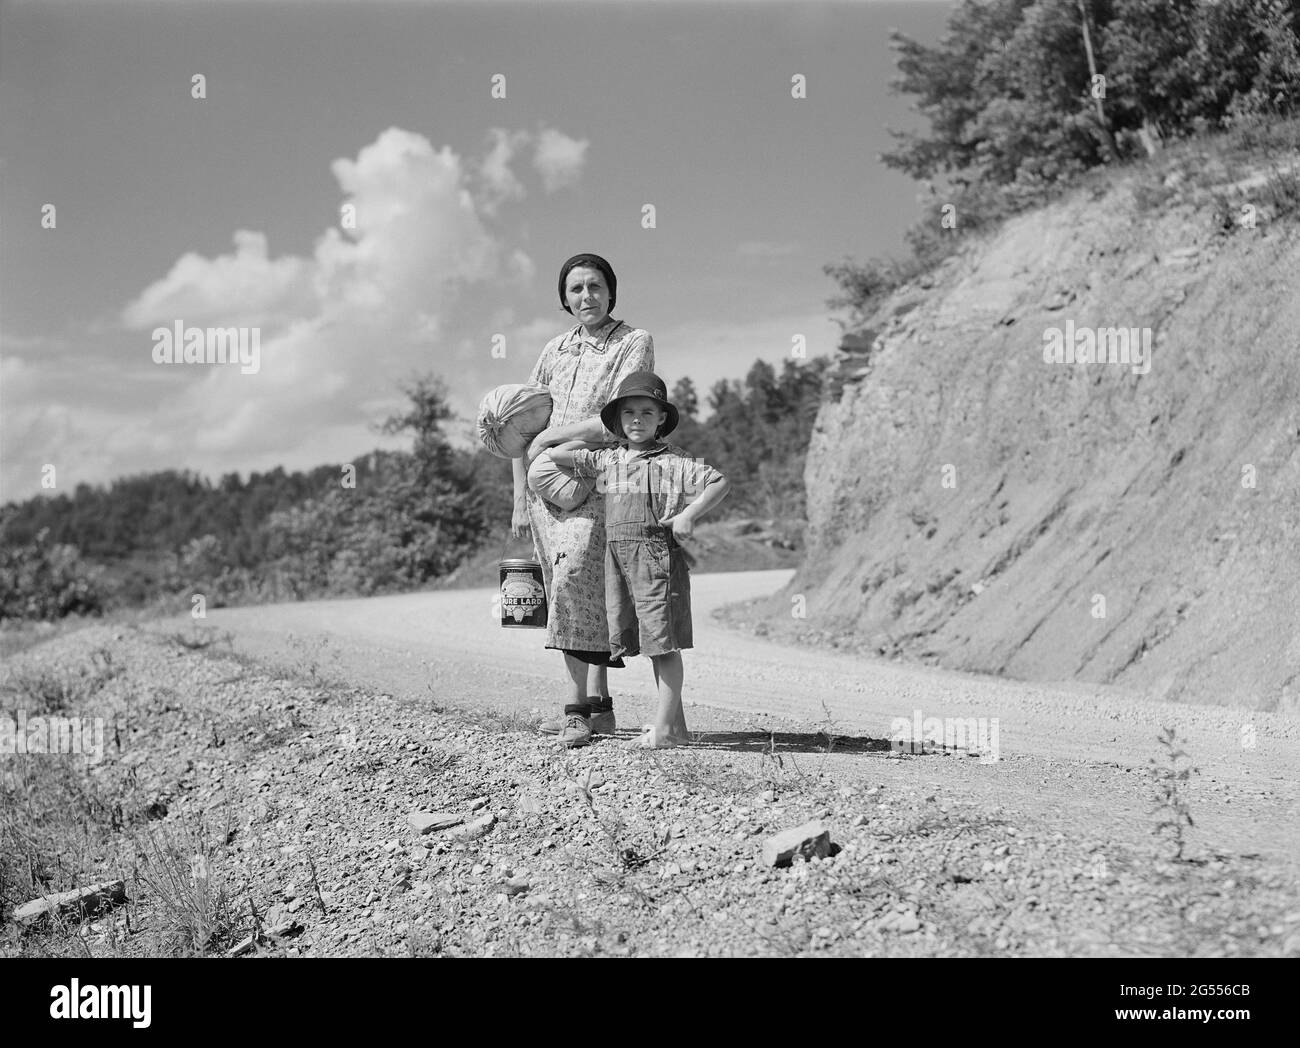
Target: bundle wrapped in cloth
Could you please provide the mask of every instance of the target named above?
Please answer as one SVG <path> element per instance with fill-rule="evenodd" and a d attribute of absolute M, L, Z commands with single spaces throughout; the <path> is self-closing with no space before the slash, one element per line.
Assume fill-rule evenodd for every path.
<path fill-rule="evenodd" d="M 484 397 L 479 410 L 477 422 L 480 439 L 486 449 L 495 456 L 511 459 L 523 457 L 534 438 L 546 428 L 552 411 L 552 400 L 546 387 L 533 384 L 508 384 L 494 388 Z"/>
<path fill-rule="evenodd" d="M 561 510 L 568 511 L 578 508 L 588 497 L 595 487 L 595 481 L 576 476 L 573 470 L 556 464 L 547 451 L 542 451 L 529 467 L 527 478 L 528 487 L 544 499 Z M 559 446 L 567 448 L 597 448 L 605 445 L 573 442 Z"/>
<path fill-rule="evenodd" d="M 547 387 L 531 384 L 506 384 L 489 391 L 481 403 L 477 421 L 480 438 L 485 448 L 495 456 L 512 459 L 524 457 L 533 441 L 548 425 L 553 406 Z M 528 472 L 528 485 L 539 496 L 564 511 L 575 509 L 587 499 L 594 487 L 594 481 L 576 477 L 571 470 L 556 465 L 548 453 L 544 452 L 532 462 Z M 604 446 L 578 443 L 565 446 L 584 447 Z"/>

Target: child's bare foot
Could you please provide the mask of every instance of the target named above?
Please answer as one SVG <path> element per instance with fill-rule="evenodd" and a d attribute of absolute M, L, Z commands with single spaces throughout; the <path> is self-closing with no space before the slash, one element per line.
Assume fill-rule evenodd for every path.
<path fill-rule="evenodd" d="M 688 736 L 684 732 L 680 734 L 673 731 L 657 728 L 652 725 L 646 725 L 643 733 L 626 745 L 629 750 L 659 749 L 673 748 L 685 745 L 690 741 Z"/>

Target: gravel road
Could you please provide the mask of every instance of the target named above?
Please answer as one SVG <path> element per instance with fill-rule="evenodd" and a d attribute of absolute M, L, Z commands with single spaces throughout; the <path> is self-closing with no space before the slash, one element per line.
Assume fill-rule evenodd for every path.
<path fill-rule="evenodd" d="M 1195 818 L 1194 838 L 1217 848 L 1296 865 L 1300 850 L 1300 721 L 1290 716 L 1146 701 L 1140 694 L 1095 685 L 1027 683 L 876 661 L 833 651 L 792 648 L 719 626 L 710 613 L 723 604 L 778 591 L 790 578 L 789 570 L 697 575 L 692 579 L 696 648 L 685 655 L 688 720 L 693 731 L 715 734 L 703 746 L 724 756 L 730 744 L 742 748 L 762 730 L 823 730 L 852 739 L 819 761 L 825 774 L 850 783 L 869 778 L 914 787 L 932 786 L 970 802 L 997 802 L 1043 825 L 1105 840 L 1150 841 L 1153 784 L 1149 759 L 1162 756 L 1156 733 L 1173 725 L 1196 770 L 1184 790 Z M 559 654 L 544 650 L 541 631 L 500 628 L 492 591 L 487 589 L 212 610 L 203 625 L 233 633 L 235 651 L 275 665 L 296 666 L 336 680 L 452 707 L 485 707 L 518 713 L 553 712 L 562 701 L 567 680 Z M 889 759 L 880 740 L 890 740 L 894 718 L 912 719 L 918 710 L 921 717 L 997 718 L 1000 760 L 994 763 L 935 754 L 901 761 Z M 622 727 L 647 721 L 654 704 L 650 660 L 638 657 L 610 678 Z M 195 625 L 188 618 L 156 624 L 162 631 Z"/>
<path fill-rule="evenodd" d="M 533 727 L 560 703 L 567 674 L 536 631 L 501 629 L 488 589 L 210 611 L 208 617 L 89 624 L 17 650 L 0 673 L 0 711 L 92 717 L 104 726 L 101 761 L 70 751 L 6 758 L 0 780 L 0 956 L 705 956 L 1300 956 L 1300 865 L 1297 861 L 1297 722 L 1285 716 L 1152 703 L 1120 690 L 979 678 L 779 644 L 718 623 L 712 610 L 781 588 L 789 571 L 696 575 L 693 588 L 698 647 L 686 655 L 691 746 L 660 754 L 631 753 L 611 738 L 568 752 Z M 997 720 L 997 761 L 970 752 L 894 752 L 893 720 L 917 717 Z M 20 921 L 19 907 L 50 893 L 121 880 L 127 903 L 83 923 Z M 1196 770 L 1173 786 L 1192 822 L 1178 847 L 1155 809 L 1167 765 L 1156 734 L 1171 725 Z M 650 716 L 654 698 L 646 658 L 611 676 L 624 739 Z M 808 850 L 785 865 L 792 836 Z"/>

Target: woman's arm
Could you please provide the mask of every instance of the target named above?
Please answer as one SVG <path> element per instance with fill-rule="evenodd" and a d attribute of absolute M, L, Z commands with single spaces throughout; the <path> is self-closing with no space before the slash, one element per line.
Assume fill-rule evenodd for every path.
<path fill-rule="evenodd" d="M 531 529 L 527 510 L 526 485 L 527 467 L 523 458 L 512 459 L 514 496 L 512 509 L 511 530 L 513 537 L 520 538 Z"/>
<path fill-rule="evenodd" d="M 574 451 L 579 449 L 581 442 L 570 442 L 563 447 L 553 447 L 549 451 L 552 460 L 556 465 L 570 469 L 574 463 Z"/>
<path fill-rule="evenodd" d="M 527 466 L 524 458 L 512 459 L 514 504 L 518 504 L 526 500 Z"/>
<path fill-rule="evenodd" d="M 595 443 L 604 443 L 608 439 L 599 413 L 585 420 L 566 426 L 558 428 L 552 432 L 556 439 L 556 443 L 572 440 L 577 440 Z"/>
<path fill-rule="evenodd" d="M 530 446 L 526 455 L 525 468 L 542 452 L 553 448 L 557 445 L 575 441 L 593 444 L 605 444 L 608 439 L 601 418 L 597 415 L 581 422 L 546 429 L 536 437 Z"/>

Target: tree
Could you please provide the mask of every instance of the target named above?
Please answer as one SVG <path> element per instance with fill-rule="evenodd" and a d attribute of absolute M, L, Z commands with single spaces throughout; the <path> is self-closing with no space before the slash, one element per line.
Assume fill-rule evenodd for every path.
<path fill-rule="evenodd" d="M 1207 72 L 1204 61 L 1198 59 L 1198 0 L 1116 0 L 1114 18 L 1101 30 L 1109 90 L 1121 125 L 1142 129 L 1148 153 L 1159 140 L 1187 125 L 1195 112 L 1200 78 Z"/>
<path fill-rule="evenodd" d="M 1202 9 L 1200 53 L 1217 60 L 1210 65 L 1212 74 L 1201 83 L 1198 103 L 1204 117 L 1221 120 L 1237 115 L 1259 114 L 1280 115 L 1293 111 L 1300 102 L 1300 0 L 1221 0 Z"/>
<path fill-rule="evenodd" d="M 745 401 L 750 415 L 770 426 L 778 424 L 782 416 L 782 405 L 774 368 L 766 361 L 757 358 L 751 366 L 744 379 Z M 757 435 L 761 444 L 766 444 L 761 430 Z"/>
<path fill-rule="evenodd" d="M 378 428 L 384 435 L 397 435 L 411 433 L 414 437 L 413 453 L 428 469 L 437 472 L 450 461 L 451 448 L 442 431 L 442 423 L 455 417 L 446 401 L 445 383 L 432 373 L 414 377 L 400 386 L 401 390 L 412 402 L 404 413 L 388 417 Z"/>
<path fill-rule="evenodd" d="M 670 399 L 674 405 L 678 408 L 680 416 L 693 419 L 697 417 L 699 406 L 698 395 L 692 379 L 688 376 L 683 376 L 674 385 Z"/>
<path fill-rule="evenodd" d="M 897 31 L 891 31 L 891 44 L 896 53 L 897 74 L 890 85 L 896 93 L 916 95 L 916 109 L 930 122 L 929 135 L 890 131 L 900 148 L 881 157 L 884 163 L 920 179 L 931 178 L 940 173 L 968 169 L 977 163 L 979 143 L 967 133 L 988 101 L 976 91 L 983 65 L 1002 62 L 1003 52 L 1000 44 L 1012 38 L 1031 0 L 1001 0 L 988 4 L 964 0 L 951 15 L 947 32 L 937 47 L 927 47 Z"/>
<path fill-rule="evenodd" d="M 1104 147 L 1109 161 L 1119 160 L 1119 156 L 1111 126 L 1106 116 L 1104 104 L 1104 92 L 1093 92 L 1097 117 L 1097 131 Z M 1093 44 L 1090 17 L 1086 0 L 1077 0 L 1080 16 L 1085 49 L 1088 63 L 1090 82 L 1097 82 L 1099 77 Z"/>
<path fill-rule="evenodd" d="M 1236 113 L 1291 111 L 1300 100 L 1300 4 L 1295 0 L 1033 0 L 965 0 L 950 16 L 948 31 L 938 45 L 929 48 L 897 32 L 892 37 L 898 70 L 893 89 L 916 97 L 916 109 L 929 121 L 928 133 L 891 132 L 899 146 L 881 160 L 919 179 L 948 178 L 958 192 L 976 185 L 1037 187 L 1072 178 L 1079 170 L 1118 158 L 1117 132 L 1126 131 L 1143 140 L 1150 152 L 1161 137 L 1188 133 L 1201 121 L 1216 124 Z"/>
<path fill-rule="evenodd" d="M 446 402 L 445 384 L 434 375 L 423 375 L 402 387 L 412 404 L 405 413 L 391 417 L 382 424 L 381 431 L 390 434 L 411 432 L 415 435 L 412 464 L 398 463 L 394 476 L 383 485 L 381 497 L 387 511 L 402 530 L 399 541 L 419 551 L 411 568 L 421 581 L 450 571 L 485 538 L 493 523 L 489 499 L 476 480 L 476 458 L 454 452 L 442 431 L 442 423 L 454 417 Z"/>

